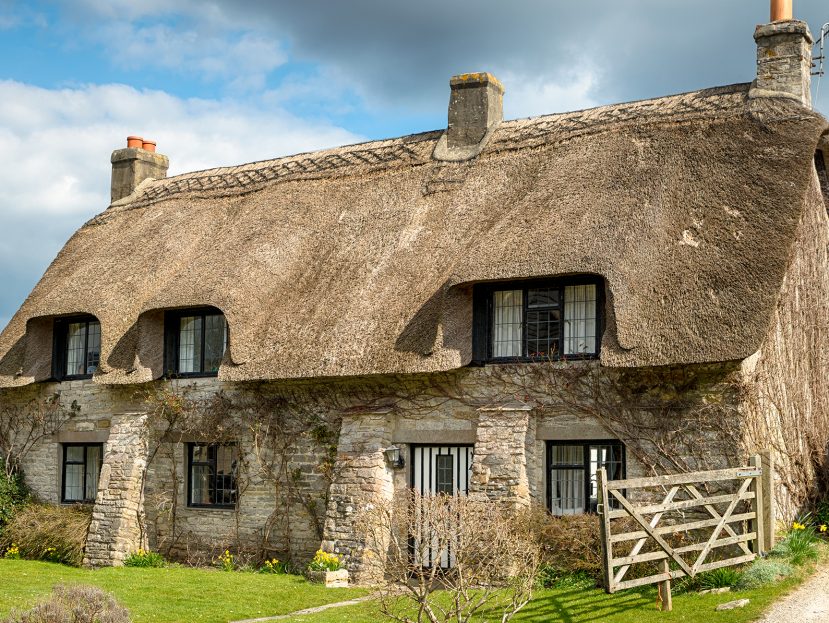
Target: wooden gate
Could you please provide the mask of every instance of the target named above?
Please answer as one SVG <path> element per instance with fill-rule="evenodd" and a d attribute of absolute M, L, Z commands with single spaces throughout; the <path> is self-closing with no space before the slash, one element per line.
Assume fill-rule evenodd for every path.
<path fill-rule="evenodd" d="M 748 466 L 728 469 L 664 476 L 608 481 L 604 468 L 598 470 L 597 481 L 603 556 L 605 589 L 609 592 L 655 583 L 663 583 L 663 608 L 670 609 L 670 580 L 718 568 L 741 564 L 753 560 L 768 543 L 764 519 L 770 499 L 764 502 L 764 492 L 772 489 L 761 482 L 763 474 L 760 457 L 755 455 Z M 644 563 L 658 563 L 658 572 L 631 579 L 625 579 L 632 566 Z M 662 502 L 653 503 L 653 494 L 659 492 L 663 495 Z M 702 493 L 709 486 L 716 490 L 712 493 Z M 641 493 L 646 489 L 657 489 L 646 494 Z"/>

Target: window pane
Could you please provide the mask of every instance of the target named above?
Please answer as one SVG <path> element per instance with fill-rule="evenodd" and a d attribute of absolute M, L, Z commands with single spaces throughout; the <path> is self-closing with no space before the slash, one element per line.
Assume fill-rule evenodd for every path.
<path fill-rule="evenodd" d="M 454 478 L 454 463 L 452 455 L 436 455 L 436 482 L 435 489 L 436 493 L 444 493 L 452 495 L 455 493 Z"/>
<path fill-rule="evenodd" d="M 232 505 L 236 503 L 236 481 L 237 459 L 235 446 L 218 446 L 216 452 L 216 497 L 215 504 Z"/>
<path fill-rule="evenodd" d="M 84 464 L 69 464 L 65 466 L 65 482 L 64 497 L 66 501 L 84 501 Z"/>
<path fill-rule="evenodd" d="M 101 452 L 102 448 L 99 446 L 87 446 L 86 463 L 86 468 L 85 472 L 86 478 L 85 499 L 90 501 L 95 500 L 98 487 L 98 480 L 100 472 L 101 462 Z"/>
<path fill-rule="evenodd" d="M 100 323 L 96 321 L 90 321 L 88 324 L 88 343 L 85 360 L 85 374 L 90 375 L 94 374 L 99 364 L 100 356 L 100 342 L 101 336 Z"/>
<path fill-rule="evenodd" d="M 564 354 L 594 354 L 596 350 L 596 298 L 597 294 L 595 283 L 590 285 L 570 286 L 565 287 L 564 300 Z"/>
<path fill-rule="evenodd" d="M 559 288 L 532 288 L 528 290 L 528 309 L 532 309 L 542 307 L 558 307 L 559 303 Z"/>
<path fill-rule="evenodd" d="M 552 445 L 551 460 L 552 466 L 584 466 L 584 445 Z"/>
<path fill-rule="evenodd" d="M 179 357 L 179 364 L 178 371 L 181 373 L 194 373 L 201 372 L 202 317 L 199 316 L 181 317 L 180 322 Z"/>
<path fill-rule="evenodd" d="M 209 447 L 206 445 L 194 445 L 192 451 L 192 462 L 208 462 L 209 458 Z"/>
<path fill-rule="evenodd" d="M 591 505 L 591 510 L 595 510 L 597 503 L 597 481 L 596 474 L 599 468 L 605 467 L 609 480 L 617 480 L 623 478 L 623 470 L 622 449 L 620 445 L 615 444 L 613 445 L 607 445 L 591 446 L 590 451 Z M 616 501 L 611 498 L 610 503 L 612 507 L 616 508 Z"/>
<path fill-rule="evenodd" d="M 526 352 L 528 357 L 548 358 L 556 356 L 558 348 L 560 311 L 556 309 L 541 311 L 527 311 L 527 343 Z"/>
<path fill-rule="evenodd" d="M 517 357 L 521 355 L 523 302 L 523 290 L 510 290 L 508 291 L 498 291 L 494 293 L 493 304 L 493 357 Z"/>
<path fill-rule="evenodd" d="M 583 513 L 585 509 L 585 486 L 584 477 L 585 473 L 583 469 L 553 469 L 551 473 L 552 484 L 551 512 L 556 515 L 566 515 Z"/>
<path fill-rule="evenodd" d="M 210 467 L 207 465 L 191 465 L 191 497 L 190 504 L 204 505 L 211 504 L 210 493 Z"/>
<path fill-rule="evenodd" d="M 66 461 L 74 463 L 84 463 L 84 446 L 68 446 L 65 448 L 66 454 Z"/>
<path fill-rule="evenodd" d="M 217 372 L 220 366 L 227 344 L 227 325 L 223 315 L 210 315 L 205 317 L 205 355 L 204 372 Z"/>
<path fill-rule="evenodd" d="M 70 376 L 73 375 L 81 375 L 85 374 L 84 358 L 85 356 L 84 350 L 86 337 L 86 323 L 69 323 L 67 330 L 67 338 L 66 351 L 67 355 L 66 366 L 66 374 Z"/>

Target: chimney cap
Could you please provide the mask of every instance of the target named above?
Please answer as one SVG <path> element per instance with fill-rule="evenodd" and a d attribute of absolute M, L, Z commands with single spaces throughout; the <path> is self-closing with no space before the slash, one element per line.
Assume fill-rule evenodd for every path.
<path fill-rule="evenodd" d="M 502 93 L 504 92 L 504 86 L 494 75 L 488 72 L 475 72 L 471 73 L 466 73 L 455 75 L 450 78 L 450 88 L 457 88 L 474 87 L 488 84 L 496 88 Z"/>
<path fill-rule="evenodd" d="M 132 135 L 127 137 L 127 148 L 142 148 L 144 140 L 141 136 Z"/>

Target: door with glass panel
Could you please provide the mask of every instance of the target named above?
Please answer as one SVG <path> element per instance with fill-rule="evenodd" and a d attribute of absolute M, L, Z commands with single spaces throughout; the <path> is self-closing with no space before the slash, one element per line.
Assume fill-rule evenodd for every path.
<path fill-rule="evenodd" d="M 547 441 L 547 490 L 548 508 L 553 515 L 570 515 L 596 511 L 597 503 L 597 489 L 596 474 L 599 468 L 603 467 L 607 470 L 608 478 L 614 480 L 625 478 L 625 460 L 624 447 L 618 440 L 590 440 L 588 441 Z"/>
<path fill-rule="evenodd" d="M 469 445 L 439 446 L 434 445 L 412 446 L 411 472 L 411 486 L 422 495 L 444 494 L 449 495 L 468 495 L 473 452 L 473 447 Z M 420 564 L 428 567 L 431 560 L 437 559 L 430 547 L 422 547 L 417 535 L 412 535 L 413 551 Z M 454 554 L 449 547 L 440 553 L 441 567 L 447 568 L 453 565 Z M 421 533 L 428 531 L 428 526 L 421 524 Z"/>

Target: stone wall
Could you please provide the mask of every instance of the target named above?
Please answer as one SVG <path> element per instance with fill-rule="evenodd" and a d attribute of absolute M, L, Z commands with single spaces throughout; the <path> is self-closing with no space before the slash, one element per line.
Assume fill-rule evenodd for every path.
<path fill-rule="evenodd" d="M 742 430 L 733 380 L 736 364 L 638 371 L 603 370 L 596 362 L 564 362 L 467 368 L 446 374 L 311 382 L 232 384 L 210 379 L 158 382 L 141 387 L 109 388 L 83 381 L 4 391 L 1 399 L 23 401 L 39 390 L 43 395 L 60 391 L 62 402 L 80 404 L 80 410 L 56 437 L 33 450 L 24 465 L 29 483 L 45 500 L 58 501 L 60 469 L 59 443 L 69 441 L 106 441 L 104 481 L 111 485 L 99 494 L 87 562 L 116 565 L 126 553 L 145 543 L 173 557 L 206 563 L 226 548 L 253 559 L 267 555 L 304 563 L 320 545 L 343 555 L 356 580 L 370 582 L 377 567 L 366 563 L 353 515 L 359 504 L 374 496 L 387 498 L 409 486 L 409 470 L 389 467 L 382 452 L 391 444 L 399 445 L 409 465 L 411 444 L 475 444 L 470 491 L 515 504 L 546 503 L 545 442 L 551 440 L 621 439 L 626 445 L 628 476 L 740 463 L 742 450 L 731 437 Z M 239 444 L 242 460 L 237 510 L 188 508 L 186 496 L 186 444 L 216 440 L 217 431 Z M 208 423 L 170 428 L 152 414 L 142 396 L 152 389 L 183 395 L 194 401 L 208 401 L 221 395 L 229 410 Z M 275 412 L 288 414 L 278 421 L 292 431 L 286 456 L 268 449 L 261 439 Z M 148 461 L 143 502 L 144 524 L 135 530 L 139 514 L 141 460 Z M 250 405 L 261 398 L 273 411 L 256 411 Z M 147 451 L 137 435 L 146 418 Z M 321 427 L 332 435 L 321 442 L 312 432 Z"/>
<path fill-rule="evenodd" d="M 776 468 L 778 513 L 781 520 L 790 520 L 803 509 L 818 492 L 829 490 L 829 352 L 826 347 L 829 336 L 829 220 L 819 181 L 815 172 L 797 237 L 795 248 L 768 334 L 760 351 L 745 361 L 742 369 L 744 394 L 745 434 L 743 441 L 746 454 L 768 449 L 773 453 Z"/>

